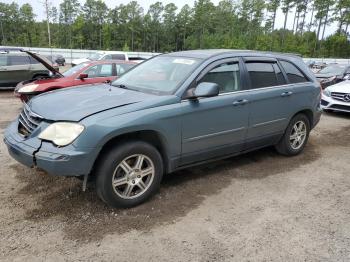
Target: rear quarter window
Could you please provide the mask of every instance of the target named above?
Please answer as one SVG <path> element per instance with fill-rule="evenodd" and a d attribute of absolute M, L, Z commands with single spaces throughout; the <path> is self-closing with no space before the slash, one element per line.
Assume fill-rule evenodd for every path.
<path fill-rule="evenodd" d="M 286 73 L 290 83 L 296 83 L 307 82 L 309 81 L 301 71 L 293 64 L 289 62 L 285 61 L 280 61 L 281 64 L 284 69 L 285 73 Z"/>

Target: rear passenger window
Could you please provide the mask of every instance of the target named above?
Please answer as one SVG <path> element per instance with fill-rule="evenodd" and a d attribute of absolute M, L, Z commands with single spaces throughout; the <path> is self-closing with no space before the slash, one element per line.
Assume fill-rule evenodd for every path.
<path fill-rule="evenodd" d="M 115 60 L 126 60 L 125 57 L 125 55 L 123 54 L 112 54 L 112 59 Z"/>
<path fill-rule="evenodd" d="M 285 81 L 281 71 L 276 63 L 260 62 L 247 62 L 246 65 L 249 76 L 251 83 L 251 88 L 253 89 L 267 87 L 276 86 L 285 84 Z"/>
<path fill-rule="evenodd" d="M 239 67 L 237 62 L 227 62 L 229 63 L 225 63 L 221 64 L 210 71 L 202 78 L 200 82 L 207 82 L 214 83 L 218 84 L 220 89 L 220 93 L 225 93 L 237 91 L 241 90 L 240 79 Z"/>
<path fill-rule="evenodd" d="M 39 64 L 41 63 L 32 57 L 29 57 L 30 63 L 33 64 Z"/>
<path fill-rule="evenodd" d="M 307 79 L 299 69 L 291 63 L 286 61 L 280 61 L 281 64 L 285 71 L 290 82 L 291 83 L 296 83 L 305 82 L 309 81 Z"/>
<path fill-rule="evenodd" d="M 29 57 L 27 56 L 17 56 L 13 55 L 15 56 L 9 56 L 10 64 L 11 66 L 16 65 L 28 65 L 29 63 Z"/>

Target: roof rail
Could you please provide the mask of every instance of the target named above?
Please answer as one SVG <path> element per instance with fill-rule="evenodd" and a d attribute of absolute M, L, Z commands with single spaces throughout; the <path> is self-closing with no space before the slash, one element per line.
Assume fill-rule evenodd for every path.
<path fill-rule="evenodd" d="M 11 47 L 1 47 L 0 45 L 0 52 L 5 52 L 7 53 L 15 51 L 19 51 L 23 52 L 24 50 L 23 48 Z"/>

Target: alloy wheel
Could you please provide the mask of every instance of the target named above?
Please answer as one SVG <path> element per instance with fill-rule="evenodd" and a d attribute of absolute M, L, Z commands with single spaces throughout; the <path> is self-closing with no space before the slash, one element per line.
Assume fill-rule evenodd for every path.
<path fill-rule="evenodd" d="M 145 155 L 141 154 L 136 154 L 127 157 L 120 162 L 116 168 L 113 174 L 112 179 L 112 185 L 115 193 L 122 198 L 127 199 L 132 199 L 140 196 L 147 191 L 151 184 L 154 178 L 155 173 L 155 169 L 154 164 L 150 158 Z"/>
<path fill-rule="evenodd" d="M 292 148 L 292 149 L 296 150 L 300 149 L 303 145 L 306 139 L 307 133 L 307 128 L 305 123 L 303 122 L 305 121 L 299 121 L 295 123 L 292 129 L 290 136 L 290 144 Z"/>

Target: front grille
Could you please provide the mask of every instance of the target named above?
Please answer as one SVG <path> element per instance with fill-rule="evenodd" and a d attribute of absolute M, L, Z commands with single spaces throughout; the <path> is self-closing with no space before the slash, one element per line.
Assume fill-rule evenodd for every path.
<path fill-rule="evenodd" d="M 42 121 L 42 117 L 32 112 L 31 111 L 28 105 L 25 104 L 21 113 L 20 114 L 19 119 L 18 132 L 24 136 L 26 137 L 30 135 L 38 126 L 41 122 Z"/>
<path fill-rule="evenodd" d="M 344 93 L 336 92 L 332 92 L 331 94 L 332 98 L 338 100 L 346 102 L 350 102 L 350 93 Z"/>

